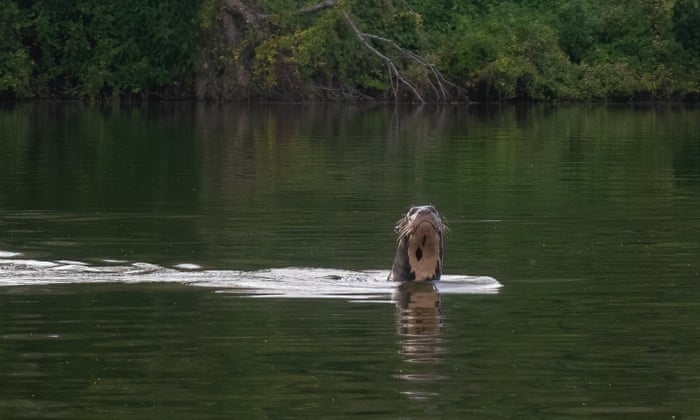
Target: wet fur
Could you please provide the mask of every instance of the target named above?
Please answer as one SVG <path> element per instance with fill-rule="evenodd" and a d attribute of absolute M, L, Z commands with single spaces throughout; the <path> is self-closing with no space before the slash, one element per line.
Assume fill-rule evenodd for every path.
<path fill-rule="evenodd" d="M 439 280 L 442 274 L 444 250 L 443 239 L 445 228 L 441 218 L 433 206 L 420 206 L 411 208 L 404 218 L 398 221 L 395 229 L 399 235 L 397 248 L 389 279 L 395 281 L 422 281 Z"/>

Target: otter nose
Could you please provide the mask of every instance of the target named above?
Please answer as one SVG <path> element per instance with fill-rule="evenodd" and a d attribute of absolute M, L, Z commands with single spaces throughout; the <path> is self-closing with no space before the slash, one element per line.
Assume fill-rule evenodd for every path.
<path fill-rule="evenodd" d="M 418 206 L 412 208 L 409 213 L 412 216 L 421 216 L 429 214 L 437 214 L 437 211 L 434 206 Z"/>

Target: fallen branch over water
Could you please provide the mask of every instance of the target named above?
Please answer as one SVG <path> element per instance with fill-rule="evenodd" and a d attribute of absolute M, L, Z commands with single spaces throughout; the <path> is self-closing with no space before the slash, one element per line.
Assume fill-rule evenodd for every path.
<path fill-rule="evenodd" d="M 442 75 L 434 64 L 428 62 L 417 54 L 398 45 L 394 40 L 373 34 L 361 32 L 347 12 L 343 12 L 344 18 L 357 37 L 370 52 L 382 60 L 387 67 L 389 74 L 389 79 L 394 99 L 398 99 L 400 85 L 407 87 L 411 92 L 416 100 L 422 103 L 426 102 L 424 97 L 412 83 L 402 75 L 394 61 L 386 55 L 381 52 L 368 41 L 373 40 L 381 42 L 397 52 L 402 56 L 416 63 L 423 68 L 427 70 L 429 75 L 424 80 L 431 88 L 437 99 L 441 101 L 448 101 L 451 97 L 449 91 L 455 91 L 460 95 L 466 97 L 466 91 L 448 80 Z"/>

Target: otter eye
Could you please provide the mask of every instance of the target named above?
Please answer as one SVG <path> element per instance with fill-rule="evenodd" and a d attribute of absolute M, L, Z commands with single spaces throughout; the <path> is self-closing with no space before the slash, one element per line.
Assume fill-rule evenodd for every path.
<path fill-rule="evenodd" d="M 413 207 L 409 210 L 408 214 L 409 216 L 413 216 L 419 209 L 418 207 Z"/>

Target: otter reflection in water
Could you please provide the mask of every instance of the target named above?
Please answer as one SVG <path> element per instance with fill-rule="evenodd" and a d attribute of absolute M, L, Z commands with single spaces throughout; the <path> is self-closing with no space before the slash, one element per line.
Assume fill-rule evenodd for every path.
<path fill-rule="evenodd" d="M 401 336 L 418 336 L 422 337 L 433 336 L 439 336 L 441 328 L 442 315 L 441 310 L 441 298 L 435 285 L 431 282 L 405 282 L 398 287 L 395 296 L 395 300 L 398 311 L 398 331 Z"/>
<path fill-rule="evenodd" d="M 443 245 L 443 238 L 446 228 L 436 208 L 428 205 L 412 207 L 403 218 L 396 223 L 395 230 L 398 235 L 398 244 L 391 271 L 388 278 L 395 281 L 420 281 L 439 280 L 442 274 L 444 250 Z"/>
<path fill-rule="evenodd" d="M 435 382 L 444 378 L 439 372 L 439 367 L 444 352 L 443 341 L 441 337 L 442 317 L 441 308 L 441 299 L 436 287 L 431 281 L 421 282 L 410 281 L 399 284 L 394 297 L 397 308 L 397 316 L 396 323 L 401 355 L 403 359 L 401 369 L 397 377 L 404 380 L 405 389 L 402 393 L 412 399 L 428 399 L 438 396 Z"/>

